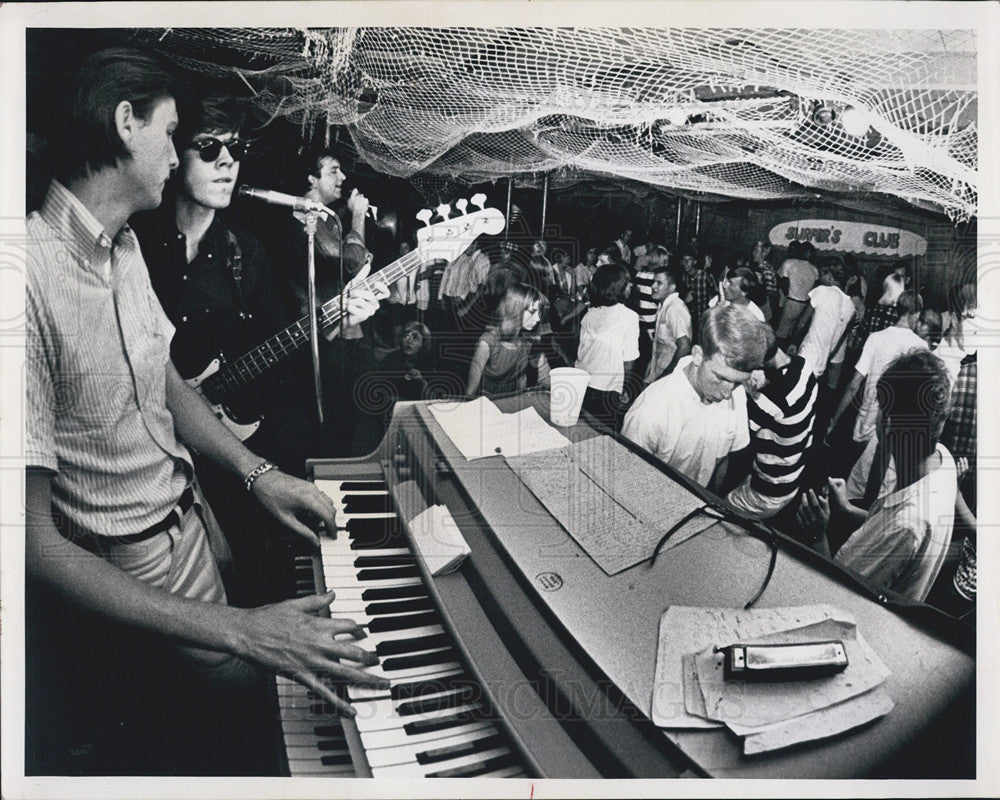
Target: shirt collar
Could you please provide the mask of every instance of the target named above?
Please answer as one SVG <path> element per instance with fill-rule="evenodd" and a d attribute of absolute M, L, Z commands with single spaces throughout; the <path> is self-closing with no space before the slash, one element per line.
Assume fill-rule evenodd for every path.
<path fill-rule="evenodd" d="M 930 482 L 936 473 L 941 470 L 949 470 L 954 472 L 955 468 L 953 460 L 947 450 L 939 443 L 936 447 L 936 452 L 940 455 L 941 461 L 937 468 L 918 480 L 901 489 L 889 492 L 881 498 L 882 508 L 894 508 L 912 502 L 919 502 L 918 497 L 922 492 L 927 491 L 923 486 L 934 487 Z"/>
<path fill-rule="evenodd" d="M 106 279 L 109 266 L 109 260 L 112 241 L 101 224 L 78 198 L 58 180 L 53 179 L 40 212 L 42 219 L 58 232 L 73 256 L 85 268 Z M 127 224 L 118 235 L 131 234 Z"/>

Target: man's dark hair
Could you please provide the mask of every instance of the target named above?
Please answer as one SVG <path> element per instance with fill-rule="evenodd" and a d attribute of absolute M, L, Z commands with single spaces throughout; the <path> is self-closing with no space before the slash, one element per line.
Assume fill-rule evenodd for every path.
<path fill-rule="evenodd" d="M 819 266 L 820 272 L 829 272 L 837 285 L 843 288 L 846 278 L 846 272 L 844 263 L 839 257 L 828 257 L 821 260 Z"/>
<path fill-rule="evenodd" d="M 592 307 L 612 306 L 624 301 L 630 278 L 627 269 L 621 264 L 613 263 L 603 265 L 596 270 L 590 284 L 590 298 Z"/>
<path fill-rule="evenodd" d="M 180 102 L 178 110 L 179 124 L 174 138 L 179 152 L 191 144 L 195 136 L 204 133 L 227 133 L 240 134 L 246 119 L 246 110 L 242 100 L 229 96 L 195 94 L 191 99 Z"/>
<path fill-rule="evenodd" d="M 302 153 L 299 159 L 298 168 L 298 183 L 304 187 L 308 184 L 308 177 L 312 176 L 319 179 L 324 159 L 331 159 L 341 163 L 340 158 L 337 154 L 330 149 L 326 148 L 318 149 L 308 150 Z"/>
<path fill-rule="evenodd" d="M 909 442 L 914 448 L 914 458 L 923 459 L 932 453 L 942 432 L 949 410 L 950 382 L 946 367 L 939 357 L 927 350 L 919 349 L 900 356 L 888 366 L 878 382 L 876 397 L 884 420 L 890 423 L 892 429 L 906 434 Z"/>
<path fill-rule="evenodd" d="M 765 301 L 764 288 L 754 272 L 747 267 L 739 267 L 730 274 L 730 278 L 739 280 L 741 289 L 748 299 L 759 305 Z"/>
<path fill-rule="evenodd" d="M 104 168 L 113 167 L 121 160 L 129 160 L 131 156 L 118 133 L 114 113 L 121 102 L 128 100 L 137 119 L 148 121 L 158 102 L 177 95 L 176 79 L 158 59 L 132 48 L 111 48 L 89 56 L 72 77 L 66 92 L 59 130 L 55 132 L 53 152 L 55 156 L 54 175 L 63 182 L 85 177 Z"/>

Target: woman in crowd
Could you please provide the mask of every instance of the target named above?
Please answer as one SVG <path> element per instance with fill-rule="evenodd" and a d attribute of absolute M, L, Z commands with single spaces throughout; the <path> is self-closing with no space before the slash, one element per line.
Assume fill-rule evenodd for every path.
<path fill-rule="evenodd" d="M 630 281 L 627 269 L 622 264 L 606 264 L 598 268 L 591 282 L 590 291 L 591 306 L 582 319 L 576 367 L 587 371 L 591 376 L 582 407 L 610 427 L 619 428 L 629 398 L 625 390 L 625 376 L 630 373 L 633 361 L 638 358 L 639 318 L 637 313 L 623 305 L 629 294 Z"/>
<path fill-rule="evenodd" d="M 548 385 L 549 366 L 544 354 L 537 351 L 537 330 L 544 311 L 545 302 L 540 292 L 533 287 L 518 283 L 508 288 L 497 308 L 494 324 L 490 325 L 479 339 L 471 361 L 465 395 L 470 398 L 481 394 L 491 396 L 522 390 L 527 387 L 529 362 L 535 361 L 539 385 Z"/>

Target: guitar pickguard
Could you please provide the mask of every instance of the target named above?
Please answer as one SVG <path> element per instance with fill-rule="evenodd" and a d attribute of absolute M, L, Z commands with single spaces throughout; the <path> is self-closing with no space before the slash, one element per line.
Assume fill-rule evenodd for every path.
<path fill-rule="evenodd" d="M 218 357 L 213 359 L 199 375 L 185 381 L 196 390 L 215 415 L 229 431 L 242 441 L 246 440 L 256 432 L 260 426 L 261 419 L 248 423 L 241 423 L 237 422 L 230 411 L 221 403 L 216 404 L 211 402 L 200 390 L 201 385 L 221 368 L 222 362 Z"/>

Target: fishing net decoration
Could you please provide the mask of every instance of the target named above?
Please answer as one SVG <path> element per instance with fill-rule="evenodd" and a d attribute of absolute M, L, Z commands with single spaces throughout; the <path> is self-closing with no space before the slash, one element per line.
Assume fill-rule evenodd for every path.
<path fill-rule="evenodd" d="M 253 100 L 266 119 L 285 118 L 300 126 L 304 136 L 344 125 L 359 156 L 376 170 L 393 176 L 473 183 L 514 175 L 529 180 L 548 174 L 553 188 L 600 176 L 637 181 L 683 195 L 758 200 L 815 197 L 816 192 L 888 194 L 963 222 L 976 215 L 977 123 L 976 36 L 968 30 L 453 28 L 376 28 L 342 29 L 140 29 L 133 36 L 191 71 L 240 77 L 252 90 Z M 859 128 L 846 128 L 849 113 L 862 120 Z"/>

